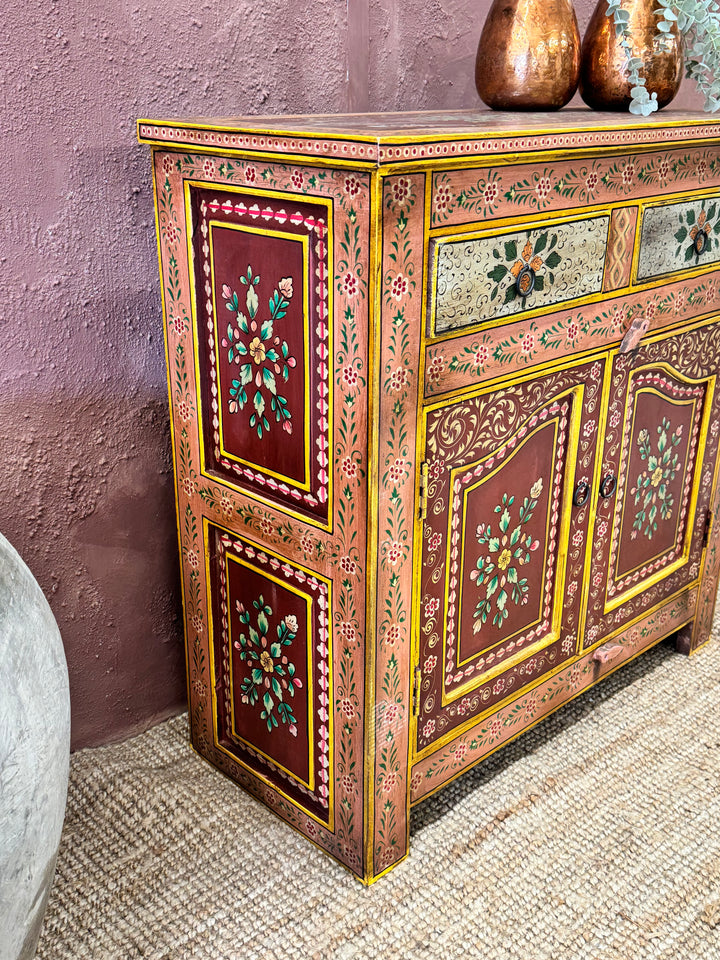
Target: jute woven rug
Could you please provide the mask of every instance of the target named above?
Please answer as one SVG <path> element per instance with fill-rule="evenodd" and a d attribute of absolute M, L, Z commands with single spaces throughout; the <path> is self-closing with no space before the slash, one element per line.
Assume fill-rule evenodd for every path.
<path fill-rule="evenodd" d="M 705 960 L 720 958 L 720 642 L 716 637 L 701 653 L 687 660 L 665 645 L 655 649 L 414 810 L 410 858 L 380 882 L 367 889 L 189 750 L 185 717 L 169 721 L 121 745 L 79 752 L 72 757 L 68 812 L 55 883 L 38 952 L 38 960 L 129 960 L 140 957 L 155 960 L 326 960 L 471 957 L 488 960 Z"/>

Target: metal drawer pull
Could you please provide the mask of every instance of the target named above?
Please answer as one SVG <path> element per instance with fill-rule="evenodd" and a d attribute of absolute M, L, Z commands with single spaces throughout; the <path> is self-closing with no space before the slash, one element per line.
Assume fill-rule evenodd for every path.
<path fill-rule="evenodd" d="M 693 240 L 693 247 L 696 255 L 699 256 L 705 251 L 708 245 L 708 235 L 704 229 L 699 229 Z"/>
<path fill-rule="evenodd" d="M 600 495 L 606 499 L 612 496 L 615 491 L 617 484 L 617 480 L 616 476 L 612 474 L 608 474 L 603 479 L 600 485 Z"/>
<path fill-rule="evenodd" d="M 587 501 L 590 491 L 590 487 L 588 483 L 584 481 L 580 481 L 577 486 L 573 496 L 573 504 L 577 507 L 581 506 Z"/>
<path fill-rule="evenodd" d="M 602 665 L 610 663 L 617 659 L 622 653 L 624 649 L 621 643 L 614 642 L 610 642 L 594 650 L 592 660 Z"/>
<path fill-rule="evenodd" d="M 515 284 L 517 293 L 520 297 L 524 299 L 532 293 L 535 287 L 536 279 L 535 271 L 530 265 L 526 264 L 518 273 Z"/>

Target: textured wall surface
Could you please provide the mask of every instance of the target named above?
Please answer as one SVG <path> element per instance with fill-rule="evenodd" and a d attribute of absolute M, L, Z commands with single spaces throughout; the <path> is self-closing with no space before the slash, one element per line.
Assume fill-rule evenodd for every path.
<path fill-rule="evenodd" d="M 346 111 L 478 106 L 473 81 L 475 47 L 490 0 L 238 0 L 226 5 L 195 0 L 95 0 L 8 0 L 0 39 L 2 104 L 8 172 L 1 182 L 0 350 L 0 527 L 27 561 L 49 599 L 65 643 L 71 684 L 74 746 L 99 743 L 124 736 L 181 708 L 185 697 L 172 482 L 149 153 L 134 142 L 136 117 Z M 577 4 L 581 29 L 589 18 L 592 3 Z"/>

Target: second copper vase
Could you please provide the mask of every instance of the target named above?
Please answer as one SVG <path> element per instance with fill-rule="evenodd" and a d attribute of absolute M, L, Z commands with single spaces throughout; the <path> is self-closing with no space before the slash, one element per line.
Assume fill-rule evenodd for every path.
<path fill-rule="evenodd" d="M 478 47 L 475 76 L 477 90 L 482 100 L 493 109 L 526 110 L 559 109 L 571 99 L 577 86 L 580 60 L 580 41 L 576 17 L 570 0 L 494 0 L 485 22 Z"/>
<path fill-rule="evenodd" d="M 631 100 L 626 57 L 616 35 L 613 18 L 607 16 L 607 0 L 599 0 L 589 23 L 583 40 L 580 79 L 580 92 L 583 99 L 591 108 L 601 110 L 627 110 Z M 628 24 L 633 55 L 643 61 L 641 73 L 645 78 L 648 92 L 657 94 L 659 108 L 668 104 L 677 93 L 681 82 L 683 65 L 681 41 L 676 28 L 664 38 L 657 38 L 657 0 L 623 0 L 623 8 L 629 12 Z"/>

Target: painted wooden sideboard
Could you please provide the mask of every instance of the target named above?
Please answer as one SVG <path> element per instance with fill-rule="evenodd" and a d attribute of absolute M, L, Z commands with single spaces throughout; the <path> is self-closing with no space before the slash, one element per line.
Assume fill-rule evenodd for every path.
<path fill-rule="evenodd" d="M 720 120 L 666 111 L 650 119 L 566 110 L 550 116 L 472 112 L 269 118 L 196 122 L 140 120 L 139 140 L 152 145 L 183 585 L 192 743 L 197 751 L 366 882 L 377 878 L 407 855 L 409 808 L 644 650 L 670 636 L 689 654 L 708 639 L 720 562 L 714 534 L 720 418 Z"/>

